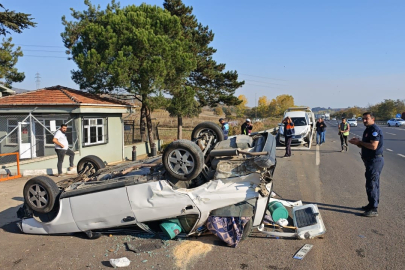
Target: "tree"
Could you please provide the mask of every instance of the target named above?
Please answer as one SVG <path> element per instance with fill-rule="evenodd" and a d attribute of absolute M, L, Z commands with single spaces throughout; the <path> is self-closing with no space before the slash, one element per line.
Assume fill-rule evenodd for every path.
<path fill-rule="evenodd" d="M 208 45 L 214 40 L 214 34 L 208 27 L 203 25 L 197 21 L 196 17 L 192 14 L 193 8 L 184 5 L 181 0 L 165 0 L 163 5 L 171 14 L 180 18 L 181 24 L 183 28 L 183 37 L 187 39 L 190 43 L 190 48 L 197 60 L 196 66 L 191 72 L 186 80 L 181 82 L 180 86 L 173 83 L 174 88 L 168 89 L 170 93 L 181 92 L 176 95 L 181 95 L 182 92 L 188 91 L 186 87 L 191 87 L 195 92 L 195 96 L 200 107 L 209 106 L 214 107 L 218 104 L 236 105 L 240 102 L 234 95 L 235 91 L 244 84 L 244 81 L 241 82 L 237 81 L 238 75 L 236 71 L 225 71 L 225 64 L 217 64 L 213 57 L 216 50 Z M 193 106 L 193 104 L 182 104 L 185 106 Z M 177 121 L 181 122 L 181 115 Z"/>
<path fill-rule="evenodd" d="M 166 108 L 170 114 L 170 116 L 174 116 L 178 117 L 178 134 L 177 138 L 180 139 L 182 138 L 182 117 L 193 117 L 197 116 L 201 113 L 201 109 L 198 103 L 195 99 L 195 91 L 190 87 L 187 86 L 183 89 L 186 91 L 182 91 L 181 94 L 175 95 L 173 97 L 170 101 L 170 105 Z"/>
<path fill-rule="evenodd" d="M 259 97 L 258 102 L 258 108 L 257 106 L 258 113 L 260 118 L 264 118 L 267 117 L 270 103 L 270 101 L 268 101 L 266 96 L 261 96 L 263 97 Z"/>
<path fill-rule="evenodd" d="M 283 94 L 285 95 L 280 95 L 276 97 L 277 105 L 278 103 L 279 114 L 285 113 L 284 112 L 287 108 L 295 106 L 294 105 L 294 98 L 290 95 Z"/>
<path fill-rule="evenodd" d="M 248 102 L 247 97 L 243 95 L 239 95 L 238 98 L 240 102 L 237 106 L 236 104 L 236 111 L 237 117 L 243 117 L 245 114 L 246 106 Z"/>
<path fill-rule="evenodd" d="M 11 31 L 18 33 L 22 33 L 22 30 L 31 27 L 35 27 L 36 23 L 34 21 L 33 23 L 33 18 L 30 18 L 31 14 L 27 14 L 8 10 L 8 9 L 3 8 L 5 7 L 1 3 L 0 5 L 0 9 L 5 10 L 1 12 L 0 13 L 0 35 L 3 35 L 10 34 L 10 30 Z"/>
<path fill-rule="evenodd" d="M 15 67 L 18 61 L 18 58 L 23 56 L 20 46 L 13 50 L 15 44 L 12 44 L 12 39 L 11 37 L 7 39 L 3 39 L 0 48 L 0 80 L 6 80 L 2 83 L 7 87 L 11 88 L 12 82 L 20 82 L 24 80 L 25 76 L 23 72 L 19 72 Z M 0 8 L 5 11 L 0 12 L 0 35 L 6 36 L 6 34 L 10 34 L 10 31 L 21 33 L 23 29 L 31 27 L 35 27 L 36 23 L 32 21 L 33 19 L 29 17 L 30 14 L 19 13 L 5 9 L 1 3 Z"/>
<path fill-rule="evenodd" d="M 0 80 L 5 80 L 4 85 L 7 87 L 11 88 L 12 82 L 20 82 L 24 80 L 25 76 L 23 72 L 18 72 L 18 70 L 14 67 L 18 61 L 18 57 L 24 56 L 19 46 L 17 49 L 13 50 L 14 44 L 11 43 L 12 39 L 11 37 L 7 39 L 3 39 L 3 42 L 0 47 Z"/>
<path fill-rule="evenodd" d="M 61 20 L 66 29 L 61 35 L 64 43 L 79 69 L 72 71 L 72 78 L 75 83 L 79 84 L 81 89 L 96 93 L 113 91 L 117 89 L 123 89 L 140 97 L 139 99 L 142 103 L 140 125 L 146 117 L 149 143 L 153 143 L 151 116 L 151 96 L 155 96 L 168 85 L 183 80 L 195 66 L 194 54 L 188 52 L 189 48 L 189 43 L 182 35 L 183 30 L 179 18 L 156 6 L 143 4 L 139 6 L 131 5 L 122 8 L 113 0 L 104 11 L 92 5 L 89 0 L 85 0 L 88 9 L 82 12 L 71 9 L 74 21 L 67 21 L 64 15 Z"/>
<path fill-rule="evenodd" d="M 214 114 L 216 115 L 220 115 L 224 114 L 224 113 L 221 107 L 216 107 L 214 110 Z"/>

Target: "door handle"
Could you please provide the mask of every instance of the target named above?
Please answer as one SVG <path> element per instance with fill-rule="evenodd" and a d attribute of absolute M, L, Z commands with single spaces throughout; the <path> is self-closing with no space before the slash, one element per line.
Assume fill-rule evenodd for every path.
<path fill-rule="evenodd" d="M 122 221 L 125 222 L 135 221 L 135 218 L 131 216 L 128 216 L 124 218 L 123 217 Z"/>
<path fill-rule="evenodd" d="M 193 209 L 193 206 L 191 205 L 187 205 L 189 206 L 185 206 L 187 207 L 184 209 L 189 210 Z"/>

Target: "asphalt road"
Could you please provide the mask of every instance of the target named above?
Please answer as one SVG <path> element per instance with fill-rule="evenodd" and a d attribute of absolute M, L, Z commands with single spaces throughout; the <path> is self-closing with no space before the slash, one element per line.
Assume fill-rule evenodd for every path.
<path fill-rule="evenodd" d="M 66 236 L 41 236 L 20 234 L 12 221 L 16 220 L 15 213 L 21 203 L 21 192 L 26 179 L 14 180 L 0 183 L 0 269 L 110 269 L 108 259 L 126 256 L 132 261 L 128 269 L 284 269 L 404 269 L 405 259 L 403 252 L 405 245 L 405 184 L 405 159 L 397 154 L 405 153 L 400 146 L 404 146 L 405 131 L 394 129 L 383 129 L 385 134 L 389 132 L 397 135 L 386 135 L 386 147 L 392 150 L 384 152 L 385 164 L 381 178 L 381 197 L 378 218 L 361 217 L 359 207 L 367 203 L 365 189 L 364 166 L 358 153 L 359 148 L 351 146 L 348 152 L 340 153 L 340 140 L 331 122 L 326 133 L 326 144 L 307 150 L 293 149 L 293 156 L 287 159 L 279 158 L 274 178 L 275 191 L 284 198 L 318 204 L 327 230 L 323 238 L 310 240 L 296 240 L 267 238 L 255 232 L 235 249 L 223 245 L 216 237 L 208 236 L 181 241 L 169 241 L 165 246 L 147 253 L 136 254 L 125 250 L 123 244 L 129 241 L 134 245 L 145 245 L 154 240 L 124 235 L 103 236 L 96 240 L 89 240 L 78 235 Z M 292 257 L 304 244 L 314 244 L 313 248 L 303 260 L 297 260 Z M 364 127 L 352 128 L 353 134 L 361 135 Z M 276 155 L 283 156 L 283 150 L 278 150 Z"/>

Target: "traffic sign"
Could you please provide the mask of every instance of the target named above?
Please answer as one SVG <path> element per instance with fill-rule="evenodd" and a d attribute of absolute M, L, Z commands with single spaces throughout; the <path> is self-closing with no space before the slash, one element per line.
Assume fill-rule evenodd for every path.
<path fill-rule="evenodd" d="M 396 114 L 396 118 L 401 118 L 401 114 Z"/>

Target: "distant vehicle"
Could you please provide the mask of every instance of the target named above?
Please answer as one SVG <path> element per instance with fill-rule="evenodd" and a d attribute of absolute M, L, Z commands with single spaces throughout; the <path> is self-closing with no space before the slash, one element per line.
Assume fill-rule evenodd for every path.
<path fill-rule="evenodd" d="M 358 121 L 362 121 L 362 117 L 358 117 L 357 120 Z"/>
<path fill-rule="evenodd" d="M 334 116 L 333 118 L 330 119 L 336 121 L 337 120 Z"/>
<path fill-rule="evenodd" d="M 358 123 L 357 125 L 357 120 L 355 119 L 348 119 L 347 121 L 351 127 L 352 126 L 357 127 Z"/>
<path fill-rule="evenodd" d="M 394 126 L 398 127 L 404 125 L 405 125 L 405 120 L 404 120 L 400 118 L 394 118 L 392 119 L 391 119 L 387 121 L 387 124 L 390 128 L 390 126 Z"/>
<path fill-rule="evenodd" d="M 325 115 L 325 120 L 328 121 L 330 120 L 330 114 L 329 113 L 325 113 L 324 117 Z"/>
<path fill-rule="evenodd" d="M 284 114 L 284 118 L 288 116 L 291 118 L 294 123 L 295 127 L 295 134 L 292 138 L 291 145 L 297 145 L 308 144 L 308 147 L 310 147 L 314 135 L 315 127 L 315 116 L 309 108 L 305 107 L 291 107 L 286 110 Z M 280 124 L 279 133 L 279 141 L 281 144 L 285 144 L 284 128 L 283 124 Z"/>

